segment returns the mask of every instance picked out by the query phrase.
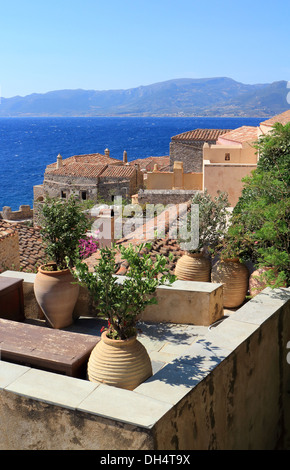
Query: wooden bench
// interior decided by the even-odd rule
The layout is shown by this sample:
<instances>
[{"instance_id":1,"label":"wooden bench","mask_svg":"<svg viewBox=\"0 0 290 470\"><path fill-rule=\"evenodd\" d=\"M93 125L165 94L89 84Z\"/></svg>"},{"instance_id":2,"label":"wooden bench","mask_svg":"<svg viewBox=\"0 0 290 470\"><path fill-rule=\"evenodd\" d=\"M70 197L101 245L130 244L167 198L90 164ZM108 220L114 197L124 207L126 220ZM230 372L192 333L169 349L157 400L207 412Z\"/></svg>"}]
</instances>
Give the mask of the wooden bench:
<instances>
[{"instance_id":1,"label":"wooden bench","mask_svg":"<svg viewBox=\"0 0 290 470\"><path fill-rule=\"evenodd\" d=\"M100 339L100 337L86 334L74 333L61 330L53 329L43 326L39 326L3 319L0 318L0 359L4 361L25 365L78 378L86 378L87 361L92 350Z\"/></svg>"}]
</instances>

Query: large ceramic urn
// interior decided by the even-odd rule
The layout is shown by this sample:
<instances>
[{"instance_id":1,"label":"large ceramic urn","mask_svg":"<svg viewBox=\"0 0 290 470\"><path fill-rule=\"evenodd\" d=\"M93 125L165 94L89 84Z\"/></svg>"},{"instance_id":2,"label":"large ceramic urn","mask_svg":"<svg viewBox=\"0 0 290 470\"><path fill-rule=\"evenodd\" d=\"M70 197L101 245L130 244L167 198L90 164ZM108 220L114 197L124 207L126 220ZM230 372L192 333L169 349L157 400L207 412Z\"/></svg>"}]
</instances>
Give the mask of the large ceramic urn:
<instances>
[{"instance_id":1,"label":"large ceramic urn","mask_svg":"<svg viewBox=\"0 0 290 470\"><path fill-rule=\"evenodd\" d=\"M187 252L182 256L180 257L176 264L175 273L176 277L180 280L185 280L201 282L210 282L211 264L210 260L201 253L191 253Z\"/></svg>"},{"instance_id":2,"label":"large ceramic urn","mask_svg":"<svg viewBox=\"0 0 290 470\"><path fill-rule=\"evenodd\" d=\"M76 283L69 269L59 270L60 271L47 270L45 269L46 265L42 265L38 269L34 284L34 290L36 299L49 325L53 328L57 329L64 328L72 324L73 320L73 312L79 293L79 287Z\"/></svg>"},{"instance_id":3,"label":"large ceramic urn","mask_svg":"<svg viewBox=\"0 0 290 470\"><path fill-rule=\"evenodd\" d=\"M212 282L223 284L223 306L229 308L239 307L244 301L247 294L248 288L249 271L245 265L240 262L238 258L231 259L219 260L212 268L211 277Z\"/></svg>"},{"instance_id":4,"label":"large ceramic urn","mask_svg":"<svg viewBox=\"0 0 290 470\"><path fill-rule=\"evenodd\" d=\"M98 382L124 389L131 390L135 388L147 379L152 376L152 365L148 354L145 348L138 340L136 336L123 340L118 340L107 338L107 333L106 331L101 334L101 339L91 353L88 363L88 379L93 382Z\"/></svg>"}]
</instances>

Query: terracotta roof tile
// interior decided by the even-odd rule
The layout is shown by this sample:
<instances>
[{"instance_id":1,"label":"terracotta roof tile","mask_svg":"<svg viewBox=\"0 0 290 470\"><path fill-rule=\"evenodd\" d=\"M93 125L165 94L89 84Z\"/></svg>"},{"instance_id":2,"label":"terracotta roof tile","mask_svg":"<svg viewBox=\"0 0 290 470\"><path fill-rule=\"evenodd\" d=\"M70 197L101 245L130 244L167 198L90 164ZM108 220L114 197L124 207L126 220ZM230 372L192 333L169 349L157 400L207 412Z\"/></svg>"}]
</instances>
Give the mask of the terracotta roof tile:
<instances>
[{"instance_id":1,"label":"terracotta roof tile","mask_svg":"<svg viewBox=\"0 0 290 470\"><path fill-rule=\"evenodd\" d=\"M171 252L173 256L172 260L168 259L166 265L170 270L171 274L174 274L174 272L177 260L185 253L181 248L177 240L169 237L170 231L170 216L165 223L165 234L164 238L154 239L141 239L141 233L146 234L146 225L152 225L153 229L158 223L158 217L163 218L162 214L156 216L137 229L124 238L116 241L116 245L122 245L127 246L130 244L137 246L147 241L152 243L151 249L149 251L144 246L139 254L149 253L152 260L154 262L158 254L163 254L166 258ZM120 275L126 275L128 269L128 265L126 261L121 259L118 254L115 260L116 262L115 274ZM85 262L88 266L89 270L93 270L95 265L97 264L100 257L100 251L98 251L85 260ZM190 211L190 201L188 201L186 210ZM174 207L171 208L174 212Z\"/></svg>"},{"instance_id":2,"label":"terracotta roof tile","mask_svg":"<svg viewBox=\"0 0 290 470\"><path fill-rule=\"evenodd\" d=\"M42 242L42 238L39 229L34 227L28 227L27 225L18 223L11 223L4 221L0 221L0 230L10 230L17 231L19 238L19 243L20 265L22 271L31 272L31 271L36 272L37 267L45 261L45 255L43 246Z\"/></svg>"},{"instance_id":3,"label":"terracotta roof tile","mask_svg":"<svg viewBox=\"0 0 290 470\"><path fill-rule=\"evenodd\" d=\"M107 177L111 177L115 178L122 177L130 177L135 174L136 171L134 167L129 165L119 166L109 165L111 166L107 166L100 176L100 178Z\"/></svg>"},{"instance_id":4,"label":"terracotta roof tile","mask_svg":"<svg viewBox=\"0 0 290 470\"><path fill-rule=\"evenodd\" d=\"M88 163L71 163L67 165L60 167L62 168L54 169L46 173L46 175L75 176L78 176L91 178L95 178L100 176L103 171L107 168L107 165L96 165Z\"/></svg>"},{"instance_id":5,"label":"terracotta roof tile","mask_svg":"<svg viewBox=\"0 0 290 470\"><path fill-rule=\"evenodd\" d=\"M133 165L137 164L139 165L141 169L148 169L149 166L153 164L157 164L160 168L164 166L169 164L170 158L169 156L165 156L151 157L153 156L142 159L139 159L133 160L129 162L129 165L133 166Z\"/></svg>"},{"instance_id":6,"label":"terracotta roof tile","mask_svg":"<svg viewBox=\"0 0 290 470\"><path fill-rule=\"evenodd\" d=\"M185 132L172 137L171 140L175 141L216 141L220 135L224 134L229 131L229 129L225 130L221 129L196 129L194 130Z\"/></svg>"},{"instance_id":7,"label":"terracotta roof tile","mask_svg":"<svg viewBox=\"0 0 290 470\"><path fill-rule=\"evenodd\" d=\"M288 110L284 112L260 123L260 124L265 125L271 127L277 122L281 123L283 125L288 124L286 123L290 122L290 110Z\"/></svg>"},{"instance_id":8,"label":"terracotta roof tile","mask_svg":"<svg viewBox=\"0 0 290 470\"><path fill-rule=\"evenodd\" d=\"M120 160L116 159L97 153L92 153L94 154L75 155L62 160L62 164L63 166L70 165L73 163L88 163L98 165L114 164L115 165L119 164L121 165L124 163ZM47 166L47 168L56 168L57 163L55 162Z\"/></svg>"},{"instance_id":9,"label":"terracotta roof tile","mask_svg":"<svg viewBox=\"0 0 290 470\"><path fill-rule=\"evenodd\" d=\"M257 127L249 126L243 126L220 136L218 140L218 143L225 143L225 141L237 142L238 143L253 142L257 140L258 138L258 129Z\"/></svg>"}]
</instances>

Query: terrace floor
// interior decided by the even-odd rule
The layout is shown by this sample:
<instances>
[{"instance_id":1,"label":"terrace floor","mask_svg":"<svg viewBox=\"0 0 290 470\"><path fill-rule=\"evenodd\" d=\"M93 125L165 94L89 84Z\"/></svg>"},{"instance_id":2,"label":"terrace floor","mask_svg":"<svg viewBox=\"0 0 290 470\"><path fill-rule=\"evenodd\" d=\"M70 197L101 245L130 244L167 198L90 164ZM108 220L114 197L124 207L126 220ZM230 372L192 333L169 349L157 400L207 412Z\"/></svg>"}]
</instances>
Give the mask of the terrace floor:
<instances>
[{"instance_id":1,"label":"terrace floor","mask_svg":"<svg viewBox=\"0 0 290 470\"><path fill-rule=\"evenodd\" d=\"M209 330L216 327L230 315L231 311L226 310L223 318L210 326L203 326L182 324L164 323L138 322L138 339L145 347L150 357L153 371L153 375L169 363L181 356L192 345L199 340L205 337ZM94 317L80 317L71 325L62 330L67 331L98 336L100 336L100 329L107 326L107 321ZM45 320L26 319L26 323L37 325L46 326Z\"/></svg>"}]
</instances>

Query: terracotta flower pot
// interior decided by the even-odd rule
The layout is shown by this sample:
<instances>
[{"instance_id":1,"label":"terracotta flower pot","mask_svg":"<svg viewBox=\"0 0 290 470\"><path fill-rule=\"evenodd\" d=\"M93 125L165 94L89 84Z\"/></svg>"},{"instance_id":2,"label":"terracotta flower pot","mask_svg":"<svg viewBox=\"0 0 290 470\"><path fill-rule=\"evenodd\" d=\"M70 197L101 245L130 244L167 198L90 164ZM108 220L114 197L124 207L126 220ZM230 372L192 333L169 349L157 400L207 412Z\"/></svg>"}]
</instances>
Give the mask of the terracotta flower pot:
<instances>
[{"instance_id":1,"label":"terracotta flower pot","mask_svg":"<svg viewBox=\"0 0 290 470\"><path fill-rule=\"evenodd\" d=\"M79 294L79 286L73 282L75 281L69 269L57 271L49 271L44 269L46 265L42 265L38 269L34 284L34 290L36 299L47 321L52 328L58 329L66 327L72 324L73 322L72 314Z\"/></svg>"},{"instance_id":2,"label":"terracotta flower pot","mask_svg":"<svg viewBox=\"0 0 290 470\"><path fill-rule=\"evenodd\" d=\"M203 253L195 253L193 254L189 253L185 253L176 263L175 274L179 280L187 280L201 282L210 282L211 264L210 260L203 255Z\"/></svg>"},{"instance_id":3,"label":"terracotta flower pot","mask_svg":"<svg viewBox=\"0 0 290 470\"><path fill-rule=\"evenodd\" d=\"M248 285L249 273L247 268L244 264L240 262L238 258L231 259L226 259L218 262L212 267L211 278L212 282L221 283L223 284L223 306L229 308L234 308L240 306L244 302L248 289Z\"/></svg>"},{"instance_id":4,"label":"terracotta flower pot","mask_svg":"<svg viewBox=\"0 0 290 470\"><path fill-rule=\"evenodd\" d=\"M88 363L88 379L93 382L98 382L124 389L132 390L152 375L152 365L148 354L144 346L139 342L135 336L125 340L116 340L108 338L105 331L101 336L101 339L91 353Z\"/></svg>"}]
</instances>

